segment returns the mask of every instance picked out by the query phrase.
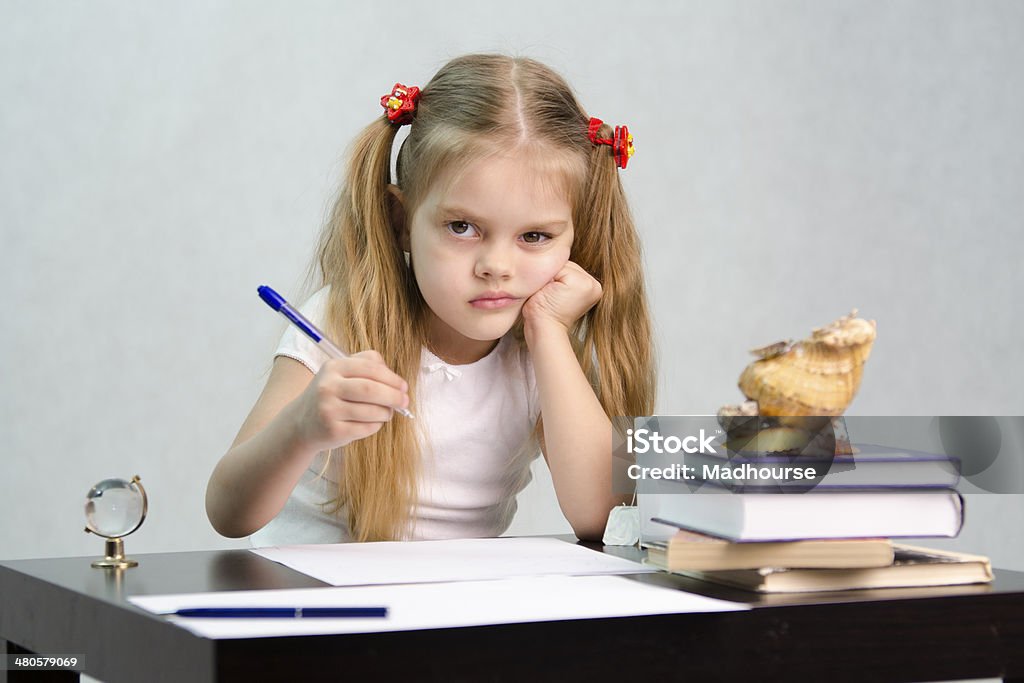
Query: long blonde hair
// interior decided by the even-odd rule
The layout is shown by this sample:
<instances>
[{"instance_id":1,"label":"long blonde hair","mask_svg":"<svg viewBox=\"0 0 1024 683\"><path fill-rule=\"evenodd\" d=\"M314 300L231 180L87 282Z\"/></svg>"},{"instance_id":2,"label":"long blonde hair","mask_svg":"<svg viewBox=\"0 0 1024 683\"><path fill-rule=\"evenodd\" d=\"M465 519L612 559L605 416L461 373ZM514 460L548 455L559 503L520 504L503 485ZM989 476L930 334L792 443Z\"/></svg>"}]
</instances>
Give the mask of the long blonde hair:
<instances>
[{"instance_id":1,"label":"long blonde hair","mask_svg":"<svg viewBox=\"0 0 1024 683\"><path fill-rule=\"evenodd\" d=\"M603 284L603 298L570 330L576 355L607 415L648 415L653 409L656 382L651 327L643 280L640 244L609 146L591 144L587 137L588 118L566 82L549 68L533 60L496 55L466 55L448 62L423 89L410 131L398 154L396 185L401 189L408 218L441 178L450 179L473 160L512 149L544 150L543 156L557 167L572 201L575 236L570 258ZM416 413L416 390L422 347L426 342L426 306L391 225L388 195L392 146L398 128L383 115L363 130L353 144L344 184L324 226L316 254L322 286L330 286L325 326L350 351L377 349L391 369L408 381L412 411ZM352 537L357 541L398 539L406 533L416 500L420 440L414 419L391 419L375 435L344 446L344 474L339 484L335 510L345 505ZM521 320L512 331L522 345ZM605 123L599 136L611 138L611 128Z\"/></svg>"}]
</instances>

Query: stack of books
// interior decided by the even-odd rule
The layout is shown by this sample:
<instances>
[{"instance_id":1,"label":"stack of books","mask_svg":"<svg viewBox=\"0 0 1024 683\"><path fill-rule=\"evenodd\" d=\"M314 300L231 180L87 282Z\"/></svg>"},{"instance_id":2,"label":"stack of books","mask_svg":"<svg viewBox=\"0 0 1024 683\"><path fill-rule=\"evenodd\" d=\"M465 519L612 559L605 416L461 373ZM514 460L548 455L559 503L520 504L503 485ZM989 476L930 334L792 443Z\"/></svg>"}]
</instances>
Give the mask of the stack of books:
<instances>
[{"instance_id":1,"label":"stack of books","mask_svg":"<svg viewBox=\"0 0 1024 683\"><path fill-rule=\"evenodd\" d=\"M991 565L986 557L893 543L893 537L956 537L964 520L963 499L955 489L960 464L944 456L930 456L862 446L855 456L838 456L811 490L788 489L786 481L743 484L741 493L723 490L730 484L709 477L696 492L681 487L678 493L638 495L642 518L648 521L640 542L647 550L647 562L659 568L758 592L795 592L962 584L992 581ZM772 457L734 457L726 463L732 468L746 461L760 467Z\"/></svg>"}]
</instances>

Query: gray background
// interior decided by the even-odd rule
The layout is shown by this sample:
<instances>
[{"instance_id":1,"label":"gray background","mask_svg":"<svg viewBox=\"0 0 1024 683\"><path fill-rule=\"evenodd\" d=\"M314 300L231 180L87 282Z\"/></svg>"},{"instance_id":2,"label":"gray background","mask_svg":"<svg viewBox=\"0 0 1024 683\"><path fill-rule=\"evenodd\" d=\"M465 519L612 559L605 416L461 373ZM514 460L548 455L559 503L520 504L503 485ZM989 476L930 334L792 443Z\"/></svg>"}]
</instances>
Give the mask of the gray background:
<instances>
[{"instance_id":1,"label":"gray background","mask_svg":"<svg viewBox=\"0 0 1024 683\"><path fill-rule=\"evenodd\" d=\"M130 553L244 546L216 536L206 520L202 501L209 472L232 440L262 386L282 324L255 296L264 282L295 299L350 139L380 111L378 100L397 81L421 85L450 57L470 51L501 51L537 57L565 74L592 115L631 126L638 152L623 175L642 235L661 360L659 413L701 414L742 398L735 384L753 346L802 335L855 307L878 322L879 337L851 412L864 415L1023 414L1019 260L1024 209L1024 2L647 2L626 8L621 2L345 2L0 3L0 284L6 300L0 346L0 551L2 559L98 554L103 543L82 532L84 494L96 480L140 474L150 493L150 518L126 544ZM963 535L936 545L990 554L998 566L1024 569L1021 496L972 497ZM510 533L567 532L542 463Z\"/></svg>"}]
</instances>

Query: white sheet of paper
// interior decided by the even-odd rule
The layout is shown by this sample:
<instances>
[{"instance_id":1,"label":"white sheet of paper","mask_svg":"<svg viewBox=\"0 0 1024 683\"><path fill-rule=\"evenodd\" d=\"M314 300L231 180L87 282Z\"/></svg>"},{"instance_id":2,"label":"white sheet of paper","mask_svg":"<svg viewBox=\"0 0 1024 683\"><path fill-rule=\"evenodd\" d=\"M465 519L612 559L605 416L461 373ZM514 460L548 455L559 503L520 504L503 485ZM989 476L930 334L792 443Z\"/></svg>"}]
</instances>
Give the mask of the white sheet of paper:
<instances>
[{"instance_id":1,"label":"white sheet of paper","mask_svg":"<svg viewBox=\"0 0 1024 683\"><path fill-rule=\"evenodd\" d=\"M677 613L735 611L749 609L748 605L719 600L616 576L546 576L442 583L229 592L129 597L129 601L148 611L166 615L178 609L200 607L306 607L387 606L390 612L386 618L308 618L304 619L194 618L167 617L200 636L217 639L375 632L473 626L480 625Z\"/></svg>"},{"instance_id":2,"label":"white sheet of paper","mask_svg":"<svg viewBox=\"0 0 1024 683\"><path fill-rule=\"evenodd\" d=\"M524 576L625 574L653 572L653 568L554 538L544 537L504 537L445 540L305 545L256 548L252 552L335 586L344 586L498 579Z\"/></svg>"}]
</instances>

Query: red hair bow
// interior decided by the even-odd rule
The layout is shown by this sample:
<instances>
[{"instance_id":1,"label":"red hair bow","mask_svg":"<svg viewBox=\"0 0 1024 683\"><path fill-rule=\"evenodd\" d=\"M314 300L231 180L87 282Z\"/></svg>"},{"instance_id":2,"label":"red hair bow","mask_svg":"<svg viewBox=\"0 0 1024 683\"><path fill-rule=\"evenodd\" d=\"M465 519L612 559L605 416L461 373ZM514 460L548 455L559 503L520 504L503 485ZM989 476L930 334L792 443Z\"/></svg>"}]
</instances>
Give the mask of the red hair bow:
<instances>
[{"instance_id":1,"label":"red hair bow","mask_svg":"<svg viewBox=\"0 0 1024 683\"><path fill-rule=\"evenodd\" d=\"M401 125L412 123L420 93L420 89L414 86L408 87L397 82L390 93L381 97L381 104L384 108L389 121Z\"/></svg>"},{"instance_id":2,"label":"red hair bow","mask_svg":"<svg viewBox=\"0 0 1024 683\"><path fill-rule=\"evenodd\" d=\"M633 137L629 132L627 126L615 126L612 139L596 137L603 121L597 118L591 118L589 122L588 137L593 144L605 144L611 146L617 167L625 169L629 160L635 152Z\"/></svg>"}]
</instances>

